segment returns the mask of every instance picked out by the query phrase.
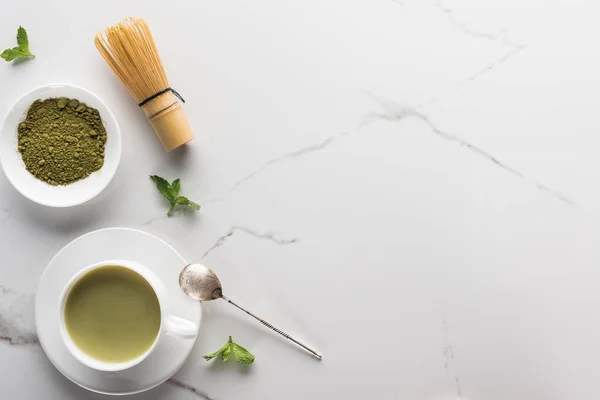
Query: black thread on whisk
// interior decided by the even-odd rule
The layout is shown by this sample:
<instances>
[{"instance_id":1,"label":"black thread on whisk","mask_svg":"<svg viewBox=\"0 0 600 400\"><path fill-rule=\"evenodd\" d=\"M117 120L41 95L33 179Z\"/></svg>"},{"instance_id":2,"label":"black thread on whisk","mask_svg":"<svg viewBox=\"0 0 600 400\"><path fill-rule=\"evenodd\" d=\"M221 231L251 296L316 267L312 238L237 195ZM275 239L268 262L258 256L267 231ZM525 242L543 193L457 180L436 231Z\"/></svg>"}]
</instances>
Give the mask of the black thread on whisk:
<instances>
[{"instance_id":1,"label":"black thread on whisk","mask_svg":"<svg viewBox=\"0 0 600 400\"><path fill-rule=\"evenodd\" d=\"M139 102L139 107L141 107L157 97L170 91L184 103L185 103L185 101L179 93L174 89L170 87L160 91L149 97L140 103Z\"/></svg>"}]
</instances>

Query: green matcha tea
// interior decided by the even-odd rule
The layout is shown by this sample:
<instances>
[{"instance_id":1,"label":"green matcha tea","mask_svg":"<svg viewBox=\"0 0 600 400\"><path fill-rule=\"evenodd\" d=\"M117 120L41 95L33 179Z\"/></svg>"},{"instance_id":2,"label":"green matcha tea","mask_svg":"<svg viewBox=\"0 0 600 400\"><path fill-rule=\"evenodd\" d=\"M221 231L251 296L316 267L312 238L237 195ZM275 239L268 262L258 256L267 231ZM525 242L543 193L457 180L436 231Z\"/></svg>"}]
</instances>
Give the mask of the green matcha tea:
<instances>
[{"instance_id":1,"label":"green matcha tea","mask_svg":"<svg viewBox=\"0 0 600 400\"><path fill-rule=\"evenodd\" d=\"M105 266L91 271L76 282L69 293L65 303L64 318L67 330L73 342L81 351L100 361L118 363L131 360L145 353L153 344L158 334L161 323L161 310L156 293L145 279L134 271L118 266Z\"/></svg>"},{"instance_id":2,"label":"green matcha tea","mask_svg":"<svg viewBox=\"0 0 600 400\"><path fill-rule=\"evenodd\" d=\"M87 106L75 99L59 98L52 98L44 100L36 100L27 111L26 119L18 125L18 148L26 168L36 178L52 185L68 185L84 178L101 169L104 163L107 133L98 110Z\"/></svg>"}]
</instances>

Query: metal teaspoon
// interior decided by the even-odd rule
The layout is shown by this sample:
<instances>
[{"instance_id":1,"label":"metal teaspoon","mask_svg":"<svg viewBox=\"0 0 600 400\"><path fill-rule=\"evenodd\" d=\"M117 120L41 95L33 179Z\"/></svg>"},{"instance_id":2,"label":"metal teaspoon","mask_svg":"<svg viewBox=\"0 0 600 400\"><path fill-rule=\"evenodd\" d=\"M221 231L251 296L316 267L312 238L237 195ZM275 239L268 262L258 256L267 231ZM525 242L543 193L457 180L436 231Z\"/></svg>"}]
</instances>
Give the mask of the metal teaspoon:
<instances>
[{"instance_id":1,"label":"metal teaspoon","mask_svg":"<svg viewBox=\"0 0 600 400\"><path fill-rule=\"evenodd\" d=\"M304 349L320 360L323 357L318 353L267 322L261 318L246 310L223 295L221 282L213 271L207 267L201 264L188 264L181 272L179 278L179 284L184 293L196 300L201 301L210 301L218 299L222 299L233 305L259 321L266 326Z\"/></svg>"}]
</instances>

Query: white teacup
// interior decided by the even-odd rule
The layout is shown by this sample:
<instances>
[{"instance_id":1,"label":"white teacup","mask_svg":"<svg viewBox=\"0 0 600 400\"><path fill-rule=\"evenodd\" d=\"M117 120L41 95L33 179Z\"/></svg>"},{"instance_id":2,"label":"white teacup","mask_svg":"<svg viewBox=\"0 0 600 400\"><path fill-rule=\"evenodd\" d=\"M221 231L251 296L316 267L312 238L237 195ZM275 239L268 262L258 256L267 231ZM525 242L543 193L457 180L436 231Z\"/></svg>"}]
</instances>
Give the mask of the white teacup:
<instances>
[{"instance_id":1,"label":"white teacup","mask_svg":"<svg viewBox=\"0 0 600 400\"><path fill-rule=\"evenodd\" d=\"M62 338L66 346L72 355L83 364L91 368L102 371L121 371L132 367L140 363L151 354L165 335L183 339L194 339L198 333L198 326L190 321L170 314L170 305L168 299L168 293L159 278L148 268L136 262L125 260L108 260L86 267L71 278L64 288L60 297L60 329ZM91 271L106 266L117 266L126 268L135 272L144 278L154 291L159 302L161 317L161 324L157 335L153 343L145 353L133 359L117 363L106 362L96 359L85 353L75 345L67 330L65 322L65 307L67 298L74 285L85 275Z\"/></svg>"}]
</instances>

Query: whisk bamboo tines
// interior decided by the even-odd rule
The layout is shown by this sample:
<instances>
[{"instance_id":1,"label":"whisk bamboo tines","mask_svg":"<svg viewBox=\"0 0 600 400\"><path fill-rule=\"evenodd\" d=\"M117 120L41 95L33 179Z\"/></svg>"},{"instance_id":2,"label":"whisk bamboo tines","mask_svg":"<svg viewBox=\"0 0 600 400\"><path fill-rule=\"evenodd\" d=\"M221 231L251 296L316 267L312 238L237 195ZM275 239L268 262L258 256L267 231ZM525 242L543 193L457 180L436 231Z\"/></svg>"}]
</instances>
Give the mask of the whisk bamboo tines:
<instances>
[{"instance_id":1,"label":"whisk bamboo tines","mask_svg":"<svg viewBox=\"0 0 600 400\"><path fill-rule=\"evenodd\" d=\"M180 104L178 98L183 101L177 92L170 87L158 52L148 25L141 17L129 17L97 34L95 38L95 44L102 56L133 96L145 113L166 151L170 151L190 141L194 136Z\"/></svg>"}]
</instances>

